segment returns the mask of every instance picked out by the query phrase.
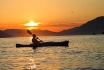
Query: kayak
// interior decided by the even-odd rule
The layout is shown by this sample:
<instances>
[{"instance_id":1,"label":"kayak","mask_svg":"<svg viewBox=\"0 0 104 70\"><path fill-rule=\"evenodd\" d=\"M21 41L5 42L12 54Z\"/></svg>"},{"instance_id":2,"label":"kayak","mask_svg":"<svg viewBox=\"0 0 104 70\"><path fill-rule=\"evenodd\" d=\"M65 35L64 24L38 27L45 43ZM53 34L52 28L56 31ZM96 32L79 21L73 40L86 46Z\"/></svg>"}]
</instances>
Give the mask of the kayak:
<instances>
[{"instance_id":1,"label":"kayak","mask_svg":"<svg viewBox=\"0 0 104 70\"><path fill-rule=\"evenodd\" d=\"M16 44L16 48L25 47L33 47L34 49L38 47L44 47L48 46L46 47L57 46L65 46L66 47L67 46L68 48L69 41L64 41L60 42L46 42L34 44Z\"/></svg>"}]
</instances>

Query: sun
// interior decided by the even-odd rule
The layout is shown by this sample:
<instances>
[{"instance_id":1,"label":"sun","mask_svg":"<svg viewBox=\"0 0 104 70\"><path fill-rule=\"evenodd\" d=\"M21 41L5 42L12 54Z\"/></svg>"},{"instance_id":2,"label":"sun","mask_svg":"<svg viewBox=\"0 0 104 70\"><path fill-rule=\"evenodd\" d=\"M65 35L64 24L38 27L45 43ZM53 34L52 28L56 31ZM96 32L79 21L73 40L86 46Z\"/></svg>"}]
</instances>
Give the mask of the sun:
<instances>
[{"instance_id":1,"label":"sun","mask_svg":"<svg viewBox=\"0 0 104 70\"><path fill-rule=\"evenodd\" d=\"M27 29L32 30L33 29L37 29L37 28L40 23L32 21L30 21L30 22L23 25L27 27Z\"/></svg>"},{"instance_id":2,"label":"sun","mask_svg":"<svg viewBox=\"0 0 104 70\"><path fill-rule=\"evenodd\" d=\"M31 27L37 26L40 24L32 21L30 21L30 22L23 25Z\"/></svg>"}]
</instances>

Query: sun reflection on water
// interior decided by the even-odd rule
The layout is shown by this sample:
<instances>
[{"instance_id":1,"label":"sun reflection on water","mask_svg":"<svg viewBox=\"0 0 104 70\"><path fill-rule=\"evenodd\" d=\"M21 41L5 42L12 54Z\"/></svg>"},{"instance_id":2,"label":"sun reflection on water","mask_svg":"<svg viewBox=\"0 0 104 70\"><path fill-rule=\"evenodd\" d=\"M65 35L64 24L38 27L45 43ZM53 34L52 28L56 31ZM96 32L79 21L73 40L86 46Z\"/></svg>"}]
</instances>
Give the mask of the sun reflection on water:
<instances>
[{"instance_id":1,"label":"sun reflection on water","mask_svg":"<svg viewBox=\"0 0 104 70\"><path fill-rule=\"evenodd\" d=\"M29 60L29 62L26 67L26 69L36 69L36 64L35 64L33 59L31 58L27 59Z\"/></svg>"},{"instance_id":2,"label":"sun reflection on water","mask_svg":"<svg viewBox=\"0 0 104 70\"><path fill-rule=\"evenodd\" d=\"M32 37L30 37L29 40L32 41Z\"/></svg>"}]
</instances>

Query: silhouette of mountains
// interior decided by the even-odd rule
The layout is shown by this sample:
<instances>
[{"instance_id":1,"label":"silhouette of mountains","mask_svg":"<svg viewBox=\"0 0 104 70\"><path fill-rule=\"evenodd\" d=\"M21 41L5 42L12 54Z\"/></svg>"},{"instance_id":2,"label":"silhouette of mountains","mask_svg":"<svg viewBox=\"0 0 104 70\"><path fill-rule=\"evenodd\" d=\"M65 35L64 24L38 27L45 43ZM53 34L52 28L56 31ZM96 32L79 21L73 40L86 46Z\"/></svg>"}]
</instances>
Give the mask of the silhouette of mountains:
<instances>
[{"instance_id":1,"label":"silhouette of mountains","mask_svg":"<svg viewBox=\"0 0 104 70\"><path fill-rule=\"evenodd\" d=\"M4 30L4 32L13 36L20 37L24 37L29 36L30 38L31 35L27 33L27 30L23 29L6 29L8 30ZM43 36L56 35L56 32L52 32L47 30L31 30L32 33L37 35L38 36Z\"/></svg>"},{"instance_id":2,"label":"silhouette of mountains","mask_svg":"<svg viewBox=\"0 0 104 70\"><path fill-rule=\"evenodd\" d=\"M47 30L32 30L31 32L36 34L37 36L41 35L44 36L48 36L52 35L50 36L57 35L79 35L94 34L102 34L100 33L104 32L104 16L99 16L101 17L98 17L94 19L87 22L79 27L75 27L71 29L65 30L58 32L54 32ZM0 29L0 37L9 37L13 36L18 37L22 37L31 36L31 34L30 36L24 28L24 30L22 29L9 29L2 31Z\"/></svg>"},{"instance_id":3,"label":"silhouette of mountains","mask_svg":"<svg viewBox=\"0 0 104 70\"><path fill-rule=\"evenodd\" d=\"M10 34L4 33L1 29L0 32L0 38L8 37L12 37L12 35L8 35Z\"/></svg>"},{"instance_id":4,"label":"silhouette of mountains","mask_svg":"<svg viewBox=\"0 0 104 70\"><path fill-rule=\"evenodd\" d=\"M96 18L92 20L91 20L84 24L79 27L75 27L71 29L65 30L58 33L61 35L78 35L82 34L80 35L87 34L94 34L92 33L101 34L103 31L104 33L104 16L101 16Z\"/></svg>"}]
</instances>

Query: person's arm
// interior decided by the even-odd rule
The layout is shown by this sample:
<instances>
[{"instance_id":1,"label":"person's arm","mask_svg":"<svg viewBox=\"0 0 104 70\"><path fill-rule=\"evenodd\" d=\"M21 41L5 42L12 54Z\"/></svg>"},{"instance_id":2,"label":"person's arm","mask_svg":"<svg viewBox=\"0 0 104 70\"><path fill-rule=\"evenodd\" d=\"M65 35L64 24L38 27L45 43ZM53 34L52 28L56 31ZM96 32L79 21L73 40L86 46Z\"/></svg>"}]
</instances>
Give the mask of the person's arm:
<instances>
[{"instance_id":1,"label":"person's arm","mask_svg":"<svg viewBox=\"0 0 104 70\"><path fill-rule=\"evenodd\" d=\"M41 40L37 37L35 38L41 41L39 42L44 42Z\"/></svg>"},{"instance_id":2,"label":"person's arm","mask_svg":"<svg viewBox=\"0 0 104 70\"><path fill-rule=\"evenodd\" d=\"M39 39L37 36L36 39Z\"/></svg>"}]
</instances>

